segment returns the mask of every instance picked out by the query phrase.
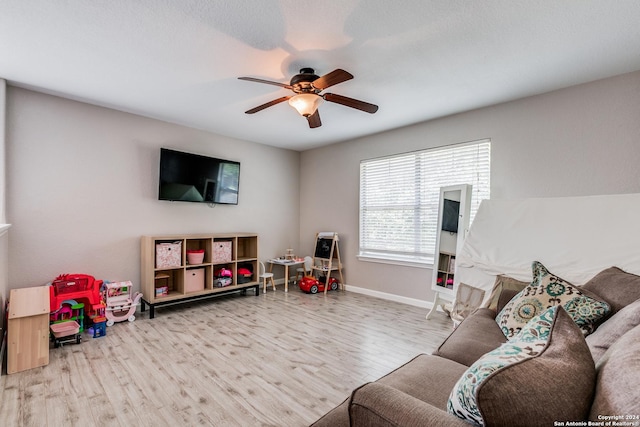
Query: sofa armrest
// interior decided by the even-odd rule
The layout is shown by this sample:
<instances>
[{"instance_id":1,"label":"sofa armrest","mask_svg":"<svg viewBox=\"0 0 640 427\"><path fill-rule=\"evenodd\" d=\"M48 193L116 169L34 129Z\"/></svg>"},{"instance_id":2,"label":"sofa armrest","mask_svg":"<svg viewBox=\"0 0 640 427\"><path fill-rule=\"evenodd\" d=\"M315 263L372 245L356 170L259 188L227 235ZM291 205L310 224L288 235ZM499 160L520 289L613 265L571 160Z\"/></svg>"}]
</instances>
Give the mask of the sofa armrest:
<instances>
[{"instance_id":1,"label":"sofa armrest","mask_svg":"<svg viewBox=\"0 0 640 427\"><path fill-rule=\"evenodd\" d=\"M461 322L445 340L433 354L462 364L466 366L471 366L475 361L488 352L495 349L507 340L500 327L495 320L496 315L494 311L487 308L479 308Z\"/></svg>"},{"instance_id":2,"label":"sofa armrest","mask_svg":"<svg viewBox=\"0 0 640 427\"><path fill-rule=\"evenodd\" d=\"M373 425L378 426L398 427L403 426L436 426L469 427L468 423L451 414L396 389L380 383L374 382L360 387L353 392L349 404L350 426L361 426L368 427ZM425 386L438 387L434 383Z\"/></svg>"}]
</instances>

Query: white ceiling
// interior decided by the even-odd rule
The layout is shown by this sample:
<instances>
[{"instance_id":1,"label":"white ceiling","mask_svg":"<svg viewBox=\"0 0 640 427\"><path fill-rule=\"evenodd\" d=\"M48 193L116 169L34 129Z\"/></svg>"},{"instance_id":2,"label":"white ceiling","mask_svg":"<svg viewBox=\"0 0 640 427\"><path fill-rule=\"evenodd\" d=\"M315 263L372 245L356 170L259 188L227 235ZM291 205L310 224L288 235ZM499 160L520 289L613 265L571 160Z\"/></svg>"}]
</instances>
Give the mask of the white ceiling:
<instances>
[{"instance_id":1,"label":"white ceiling","mask_svg":"<svg viewBox=\"0 0 640 427\"><path fill-rule=\"evenodd\" d=\"M300 151L426 120L640 69L640 0L401 0L59 0L0 0L0 77L15 85L251 141ZM238 80L241 75L287 83L301 67L313 67L319 76L340 67L352 73L356 78L325 90L377 104L380 111L372 115L327 101L319 107L323 126L314 130L285 102L249 116L244 111L291 92L276 86Z\"/></svg>"}]
</instances>

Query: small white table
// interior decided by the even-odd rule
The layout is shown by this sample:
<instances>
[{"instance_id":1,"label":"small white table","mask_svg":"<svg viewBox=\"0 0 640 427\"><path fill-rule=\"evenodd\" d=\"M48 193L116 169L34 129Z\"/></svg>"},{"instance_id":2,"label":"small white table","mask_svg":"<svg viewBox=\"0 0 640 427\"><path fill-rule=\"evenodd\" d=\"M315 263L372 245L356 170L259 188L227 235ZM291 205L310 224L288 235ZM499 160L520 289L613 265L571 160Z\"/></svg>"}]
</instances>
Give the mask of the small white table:
<instances>
[{"instance_id":1,"label":"small white table","mask_svg":"<svg viewBox=\"0 0 640 427\"><path fill-rule=\"evenodd\" d=\"M289 274L289 267L293 266L298 265L304 264L304 259L298 260L293 260L281 259L277 258L275 259L271 259L267 261L270 265L269 272L272 272L274 265L280 265L284 266L284 270L285 292L288 292Z\"/></svg>"}]
</instances>

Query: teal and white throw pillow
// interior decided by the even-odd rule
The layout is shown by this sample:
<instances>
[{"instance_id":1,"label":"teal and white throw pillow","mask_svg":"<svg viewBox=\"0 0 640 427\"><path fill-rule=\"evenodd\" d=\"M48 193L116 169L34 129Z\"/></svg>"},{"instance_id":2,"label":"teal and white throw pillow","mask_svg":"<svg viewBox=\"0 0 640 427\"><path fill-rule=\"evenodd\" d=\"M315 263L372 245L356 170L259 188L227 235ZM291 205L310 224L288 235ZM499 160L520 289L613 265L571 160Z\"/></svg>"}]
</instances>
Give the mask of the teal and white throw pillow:
<instances>
[{"instance_id":1,"label":"teal and white throw pillow","mask_svg":"<svg viewBox=\"0 0 640 427\"><path fill-rule=\"evenodd\" d=\"M484 425L484 421L476 400L477 390L482 383L492 374L507 366L535 356L541 352L546 345L557 310L559 306L555 306L545 311L530 321L513 339L483 356L470 367L455 385L448 402L448 411L461 418L479 425Z\"/></svg>"},{"instance_id":2,"label":"teal and white throw pillow","mask_svg":"<svg viewBox=\"0 0 640 427\"><path fill-rule=\"evenodd\" d=\"M447 406L448 412L464 420L480 426L491 425L496 426L521 425L525 419L528 426L552 425L555 419L587 419L596 377L594 363L582 333L573 320L559 304L544 311L529 322L509 341L483 356L470 366L458 381L451 392Z\"/></svg>"},{"instance_id":3,"label":"teal and white throw pillow","mask_svg":"<svg viewBox=\"0 0 640 427\"><path fill-rule=\"evenodd\" d=\"M552 274L538 261L533 261L532 266L534 280L511 300L496 317L496 321L508 339L512 339L527 322L548 308L558 305L562 305L586 336L594 331L598 322L604 318L610 313L611 309L608 303L597 299L592 295L557 276Z\"/></svg>"}]
</instances>

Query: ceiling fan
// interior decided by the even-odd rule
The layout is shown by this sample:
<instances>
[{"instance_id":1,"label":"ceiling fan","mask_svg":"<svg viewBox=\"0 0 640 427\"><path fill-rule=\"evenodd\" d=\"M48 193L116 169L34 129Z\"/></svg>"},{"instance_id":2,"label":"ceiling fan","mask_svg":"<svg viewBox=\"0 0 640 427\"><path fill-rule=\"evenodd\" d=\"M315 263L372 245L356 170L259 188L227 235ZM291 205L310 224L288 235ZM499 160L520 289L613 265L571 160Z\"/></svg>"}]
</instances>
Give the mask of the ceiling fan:
<instances>
[{"instance_id":1,"label":"ceiling fan","mask_svg":"<svg viewBox=\"0 0 640 427\"><path fill-rule=\"evenodd\" d=\"M337 69L320 77L316 75L313 68L302 68L299 73L291 78L289 84L248 77L239 77L239 79L278 86L293 91L294 95L286 96L276 99L246 111L245 114L253 114L267 108L280 103L286 101L308 120L310 129L320 127L322 123L317 108L323 100L343 105L373 114L378 110L378 106L373 104L340 95L330 93L320 94L324 89L351 79L353 75L343 69Z\"/></svg>"}]
</instances>

